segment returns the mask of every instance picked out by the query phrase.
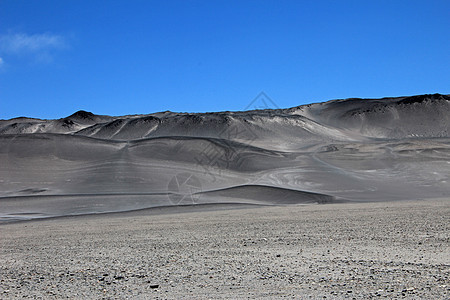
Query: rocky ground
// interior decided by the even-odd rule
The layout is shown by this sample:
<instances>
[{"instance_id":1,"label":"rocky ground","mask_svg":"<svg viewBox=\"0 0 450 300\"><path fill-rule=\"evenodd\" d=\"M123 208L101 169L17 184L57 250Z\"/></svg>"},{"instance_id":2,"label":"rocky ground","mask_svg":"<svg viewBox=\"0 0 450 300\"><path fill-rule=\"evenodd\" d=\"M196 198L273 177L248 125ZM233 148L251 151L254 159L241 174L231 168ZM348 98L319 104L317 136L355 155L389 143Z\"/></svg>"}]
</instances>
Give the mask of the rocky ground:
<instances>
[{"instance_id":1,"label":"rocky ground","mask_svg":"<svg viewBox=\"0 0 450 300\"><path fill-rule=\"evenodd\" d=\"M262 298L365 299L369 298L448 299L450 295L450 219L450 199L356 204L343 204L257 208L196 212L178 212L160 215L141 213L62 218L0 225L0 298L94 298L213 299L224 298L233 299Z\"/></svg>"}]
</instances>

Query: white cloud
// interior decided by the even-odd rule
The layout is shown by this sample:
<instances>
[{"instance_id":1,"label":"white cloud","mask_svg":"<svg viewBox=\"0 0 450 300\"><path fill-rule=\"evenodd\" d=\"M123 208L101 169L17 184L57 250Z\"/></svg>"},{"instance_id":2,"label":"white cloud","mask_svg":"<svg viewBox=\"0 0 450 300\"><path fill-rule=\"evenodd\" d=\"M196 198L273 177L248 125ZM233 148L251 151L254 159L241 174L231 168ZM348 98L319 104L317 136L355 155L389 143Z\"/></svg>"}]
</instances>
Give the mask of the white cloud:
<instances>
[{"instance_id":1,"label":"white cloud","mask_svg":"<svg viewBox=\"0 0 450 300\"><path fill-rule=\"evenodd\" d=\"M0 35L0 51L10 54L36 53L45 52L54 49L61 49L67 47L65 39L63 36L47 33L30 35L21 33L12 34Z\"/></svg>"},{"instance_id":2,"label":"white cloud","mask_svg":"<svg viewBox=\"0 0 450 300\"><path fill-rule=\"evenodd\" d=\"M2 66L4 62L2 58L0 56L0 68Z\"/></svg>"}]
</instances>

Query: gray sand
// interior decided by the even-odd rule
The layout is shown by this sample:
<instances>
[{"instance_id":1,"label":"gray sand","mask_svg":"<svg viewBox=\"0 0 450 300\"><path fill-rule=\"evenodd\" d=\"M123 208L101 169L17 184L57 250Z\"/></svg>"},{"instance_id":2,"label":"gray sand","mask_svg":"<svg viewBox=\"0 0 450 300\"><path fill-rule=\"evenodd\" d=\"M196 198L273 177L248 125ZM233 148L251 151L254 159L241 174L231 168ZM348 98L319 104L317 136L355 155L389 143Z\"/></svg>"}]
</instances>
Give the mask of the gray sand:
<instances>
[{"instance_id":1,"label":"gray sand","mask_svg":"<svg viewBox=\"0 0 450 300\"><path fill-rule=\"evenodd\" d=\"M420 299L448 299L450 294L449 199L353 204L334 204L299 206L244 208L231 210L174 212L156 215L149 210L132 213L83 216L14 223L1 225L0 298L139 298L170 299L308 298L323 299L350 298L365 299L373 297Z\"/></svg>"}]
</instances>

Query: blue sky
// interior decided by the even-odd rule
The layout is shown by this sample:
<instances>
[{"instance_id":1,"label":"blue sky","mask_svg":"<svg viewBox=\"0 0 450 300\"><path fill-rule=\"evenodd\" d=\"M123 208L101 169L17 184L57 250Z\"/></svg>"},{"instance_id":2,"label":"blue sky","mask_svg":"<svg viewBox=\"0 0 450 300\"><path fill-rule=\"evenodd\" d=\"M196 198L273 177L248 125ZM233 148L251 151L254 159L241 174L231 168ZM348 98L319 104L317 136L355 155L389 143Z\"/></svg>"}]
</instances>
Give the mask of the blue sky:
<instances>
[{"instance_id":1,"label":"blue sky","mask_svg":"<svg viewBox=\"0 0 450 300\"><path fill-rule=\"evenodd\" d=\"M449 93L450 41L450 1L320 1L283 0L273 1L221 1L217 0L193 1L91 1L0 0L0 120L21 116L58 119L81 109L100 114L116 115L146 113L166 110L192 112L242 110L263 90L279 108L339 98L358 97L364 98L435 93Z\"/></svg>"}]
</instances>

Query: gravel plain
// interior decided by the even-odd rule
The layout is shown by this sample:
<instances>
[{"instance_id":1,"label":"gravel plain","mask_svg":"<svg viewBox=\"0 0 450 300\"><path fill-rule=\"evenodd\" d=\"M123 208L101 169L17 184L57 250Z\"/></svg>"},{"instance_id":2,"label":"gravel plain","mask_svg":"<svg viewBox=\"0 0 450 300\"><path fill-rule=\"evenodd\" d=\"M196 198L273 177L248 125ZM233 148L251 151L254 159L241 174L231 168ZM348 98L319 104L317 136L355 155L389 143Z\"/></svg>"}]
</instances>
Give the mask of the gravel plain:
<instances>
[{"instance_id":1,"label":"gravel plain","mask_svg":"<svg viewBox=\"0 0 450 300\"><path fill-rule=\"evenodd\" d=\"M82 216L13 223L0 225L0 298L73 299L252 299L256 298L321 299L366 299L375 298L402 299L450 299L450 249L449 245L450 221L450 199L434 200L348 204L337 204L265 207L204 211L196 211L181 208L160 214L147 210L131 213Z\"/></svg>"}]
</instances>

